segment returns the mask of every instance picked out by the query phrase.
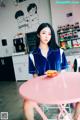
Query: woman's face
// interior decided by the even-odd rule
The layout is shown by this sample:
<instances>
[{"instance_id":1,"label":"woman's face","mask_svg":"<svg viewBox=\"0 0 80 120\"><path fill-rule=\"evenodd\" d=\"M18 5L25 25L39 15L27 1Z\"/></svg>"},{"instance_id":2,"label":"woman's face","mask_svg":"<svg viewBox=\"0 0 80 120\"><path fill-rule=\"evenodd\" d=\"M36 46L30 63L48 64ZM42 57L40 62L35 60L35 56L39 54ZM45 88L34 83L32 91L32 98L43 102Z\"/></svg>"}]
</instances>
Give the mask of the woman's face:
<instances>
[{"instance_id":1,"label":"woman's face","mask_svg":"<svg viewBox=\"0 0 80 120\"><path fill-rule=\"evenodd\" d=\"M43 28L40 32L39 36L40 40L40 43L47 44L48 44L49 40L50 42L51 36L51 31L49 27L47 27Z\"/></svg>"}]
</instances>

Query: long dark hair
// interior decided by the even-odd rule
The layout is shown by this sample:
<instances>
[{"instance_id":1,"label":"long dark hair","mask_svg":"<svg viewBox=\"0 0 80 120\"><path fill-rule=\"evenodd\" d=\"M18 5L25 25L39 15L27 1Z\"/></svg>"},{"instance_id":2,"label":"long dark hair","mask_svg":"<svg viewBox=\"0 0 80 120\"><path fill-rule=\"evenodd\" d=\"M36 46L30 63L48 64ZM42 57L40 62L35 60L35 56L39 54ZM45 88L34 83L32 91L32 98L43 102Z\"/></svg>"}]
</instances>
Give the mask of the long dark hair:
<instances>
[{"instance_id":1,"label":"long dark hair","mask_svg":"<svg viewBox=\"0 0 80 120\"><path fill-rule=\"evenodd\" d=\"M34 3L33 3L29 4L29 6L27 8L28 13L32 8L36 8L35 14L36 12L37 14L37 5Z\"/></svg>"},{"instance_id":2,"label":"long dark hair","mask_svg":"<svg viewBox=\"0 0 80 120\"><path fill-rule=\"evenodd\" d=\"M38 48L40 43L40 39L39 39L38 35L40 35L40 32L43 28L48 27L50 28L51 32L51 39L49 43L48 42L48 46L54 49L60 48L59 47L56 42L55 35L54 31L52 27L49 23L43 23L38 27L37 32L37 42L36 40L37 44L37 48Z\"/></svg>"}]
</instances>

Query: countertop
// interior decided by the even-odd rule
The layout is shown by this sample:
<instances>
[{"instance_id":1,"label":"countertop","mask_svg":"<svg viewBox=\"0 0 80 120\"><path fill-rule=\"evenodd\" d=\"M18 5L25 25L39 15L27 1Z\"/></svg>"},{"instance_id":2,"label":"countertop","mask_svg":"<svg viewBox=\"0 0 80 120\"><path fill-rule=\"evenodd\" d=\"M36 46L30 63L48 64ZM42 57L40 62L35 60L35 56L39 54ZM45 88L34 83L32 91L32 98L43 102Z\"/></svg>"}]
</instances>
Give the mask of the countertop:
<instances>
[{"instance_id":1,"label":"countertop","mask_svg":"<svg viewBox=\"0 0 80 120\"><path fill-rule=\"evenodd\" d=\"M80 48L72 48L70 49L64 50L66 56L74 56L79 55L80 57Z\"/></svg>"}]
</instances>

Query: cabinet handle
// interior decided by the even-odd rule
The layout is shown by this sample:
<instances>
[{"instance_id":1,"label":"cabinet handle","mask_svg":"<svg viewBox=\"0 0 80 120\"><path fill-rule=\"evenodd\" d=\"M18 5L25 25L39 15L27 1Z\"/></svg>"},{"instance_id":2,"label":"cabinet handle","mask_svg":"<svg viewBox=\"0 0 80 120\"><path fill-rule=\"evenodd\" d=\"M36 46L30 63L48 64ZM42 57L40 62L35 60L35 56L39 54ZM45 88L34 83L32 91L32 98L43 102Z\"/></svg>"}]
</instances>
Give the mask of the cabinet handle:
<instances>
[{"instance_id":1,"label":"cabinet handle","mask_svg":"<svg viewBox=\"0 0 80 120\"><path fill-rule=\"evenodd\" d=\"M3 65L5 65L4 59L1 59L2 66Z\"/></svg>"}]
</instances>

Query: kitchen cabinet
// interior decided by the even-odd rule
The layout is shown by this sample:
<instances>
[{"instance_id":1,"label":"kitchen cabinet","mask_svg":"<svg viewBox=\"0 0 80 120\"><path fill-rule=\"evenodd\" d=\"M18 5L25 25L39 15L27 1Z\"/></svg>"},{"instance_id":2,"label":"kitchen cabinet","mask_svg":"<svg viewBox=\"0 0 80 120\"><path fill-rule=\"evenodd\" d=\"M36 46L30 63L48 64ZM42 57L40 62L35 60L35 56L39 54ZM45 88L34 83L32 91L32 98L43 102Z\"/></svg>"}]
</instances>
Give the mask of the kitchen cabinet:
<instances>
[{"instance_id":1,"label":"kitchen cabinet","mask_svg":"<svg viewBox=\"0 0 80 120\"><path fill-rule=\"evenodd\" d=\"M15 55L11 58L13 58L13 62L14 68L15 73L16 81L23 80L28 80L32 78L32 77L28 72L28 55L22 54L23 55L19 54L17 55Z\"/></svg>"},{"instance_id":2,"label":"kitchen cabinet","mask_svg":"<svg viewBox=\"0 0 80 120\"><path fill-rule=\"evenodd\" d=\"M15 77L13 65L12 58L11 56L7 57L1 57L0 60L0 81L15 81Z\"/></svg>"}]
</instances>

